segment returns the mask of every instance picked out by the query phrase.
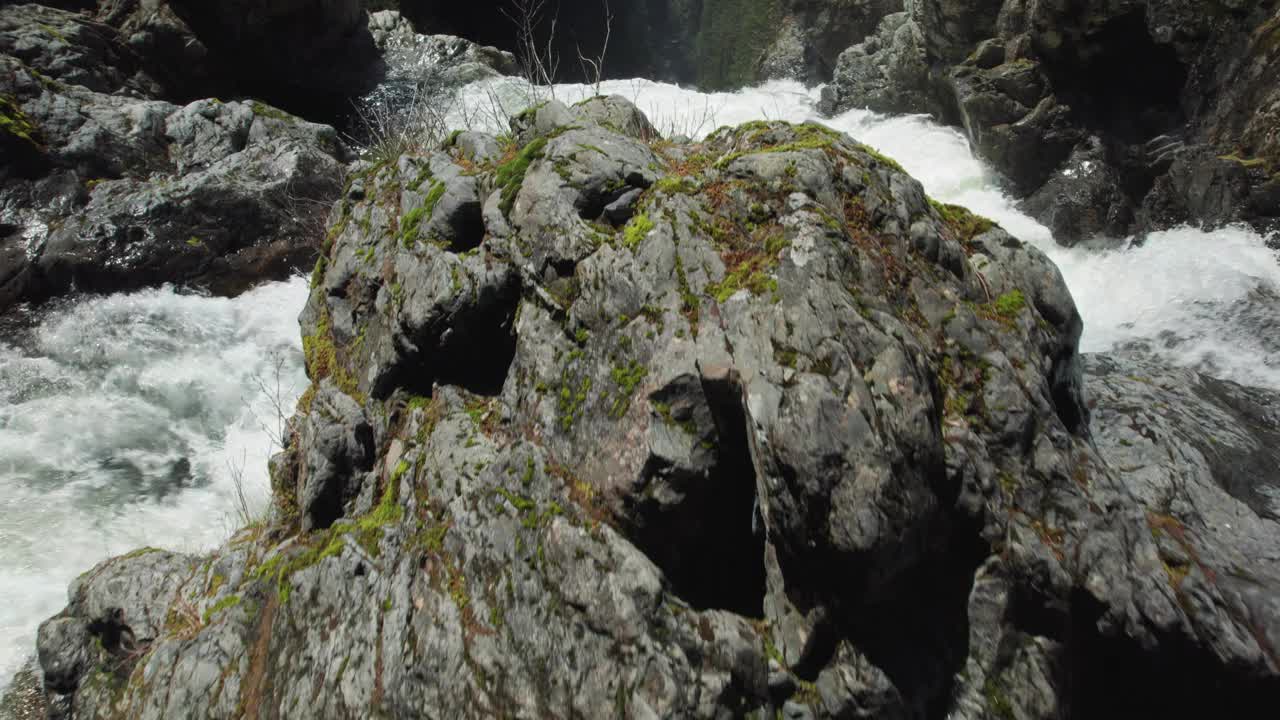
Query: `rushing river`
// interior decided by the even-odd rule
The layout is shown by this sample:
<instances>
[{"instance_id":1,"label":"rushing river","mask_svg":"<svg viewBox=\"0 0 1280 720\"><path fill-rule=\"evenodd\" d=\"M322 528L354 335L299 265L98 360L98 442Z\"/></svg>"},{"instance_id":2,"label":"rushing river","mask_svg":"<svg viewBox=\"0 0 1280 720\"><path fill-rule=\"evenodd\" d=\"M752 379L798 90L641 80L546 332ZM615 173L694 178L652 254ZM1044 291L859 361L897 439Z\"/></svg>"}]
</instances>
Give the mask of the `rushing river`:
<instances>
[{"instance_id":1,"label":"rushing river","mask_svg":"<svg viewBox=\"0 0 1280 720\"><path fill-rule=\"evenodd\" d=\"M194 551L218 544L242 523L241 513L262 514L267 502L266 460L280 431L276 405L290 411L304 387L297 316L307 294L306 280L268 284L233 300L180 294L168 288L113 296L78 299L46 310L32 327L9 329L0 341L0 687L33 651L36 626L65 604L68 582L100 560L146 545Z\"/></svg>"},{"instance_id":2,"label":"rushing river","mask_svg":"<svg viewBox=\"0 0 1280 720\"><path fill-rule=\"evenodd\" d=\"M277 406L288 412L304 387L296 319L307 293L304 280L267 285L233 300L181 294L169 289L77 300L41 310L41 316L0 329L0 687L32 652L36 625L64 605L67 582L102 559L146 544L193 551L216 545L240 523L242 487L250 514L261 512L267 501L266 463L278 432ZM1208 232L1187 228L1152 234L1142 245L1107 251L1059 248L1045 228L1017 210L957 132L918 117L885 117L855 110L824 122L896 158L936 199L966 205L1044 250L1060 267L1085 319L1084 351L1100 351L1127 344L1236 381L1280 388L1280 261L1257 233L1237 228ZM606 82L601 91L630 97L663 132L700 137L719 127L756 119L815 120L816 92L783 81L733 93L707 94L641 80ZM529 94L519 83L507 80L470 85L453 111L457 123L497 130L493 118L521 108ZM567 84L556 89L557 98L570 102L586 97L594 88Z\"/></svg>"}]
</instances>

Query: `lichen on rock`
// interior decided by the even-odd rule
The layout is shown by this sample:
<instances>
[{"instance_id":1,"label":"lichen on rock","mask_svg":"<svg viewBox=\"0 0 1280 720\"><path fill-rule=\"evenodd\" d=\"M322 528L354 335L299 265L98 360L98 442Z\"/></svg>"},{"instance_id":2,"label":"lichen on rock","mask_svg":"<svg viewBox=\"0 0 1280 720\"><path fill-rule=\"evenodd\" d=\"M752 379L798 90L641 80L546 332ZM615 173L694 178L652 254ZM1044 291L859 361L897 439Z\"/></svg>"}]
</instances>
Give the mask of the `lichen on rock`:
<instances>
[{"instance_id":1,"label":"lichen on rock","mask_svg":"<svg viewBox=\"0 0 1280 720\"><path fill-rule=\"evenodd\" d=\"M1075 307L1058 271L1040 252L966 210L935 204L896 163L821 125L760 122L719 130L700 143L674 144L650 134L619 99L574 108L552 101L516 118L506 154L471 158L464 147L501 147L478 137L355 172L330 218L330 239L301 322L312 339L312 388L291 424L288 448L272 462L276 514L204 558L155 553L108 562L79 582L71 605L40 632L51 703L83 717L222 717L507 716L812 717L1057 716L1068 704L1060 677L1081 652L1106 645L1141 654L1187 627L1233 633L1228 647L1181 635L1173 672L1201 671L1251 692L1273 687L1265 635L1252 636L1219 585L1194 586L1215 603L1181 603L1159 558L1176 551L1218 563L1195 533L1146 513L1090 438ZM1269 633L1275 620L1255 603L1250 620ZM1218 574L1183 563L1185 584ZM406 219L417 213L417 242L404 242ZM1254 687L1231 673L1240 666L1259 674Z\"/></svg>"}]
</instances>

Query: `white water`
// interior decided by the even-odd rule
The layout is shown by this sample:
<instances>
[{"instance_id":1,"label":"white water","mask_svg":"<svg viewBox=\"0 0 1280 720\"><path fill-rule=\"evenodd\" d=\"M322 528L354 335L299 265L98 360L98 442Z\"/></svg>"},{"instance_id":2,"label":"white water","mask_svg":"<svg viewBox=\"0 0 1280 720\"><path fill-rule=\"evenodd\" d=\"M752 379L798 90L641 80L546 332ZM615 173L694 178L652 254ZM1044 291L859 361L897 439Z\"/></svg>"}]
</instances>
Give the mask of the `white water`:
<instances>
[{"instance_id":1,"label":"white water","mask_svg":"<svg viewBox=\"0 0 1280 720\"><path fill-rule=\"evenodd\" d=\"M241 465L256 508L265 503L271 437L257 419L273 420L274 410L252 379L273 377L273 355L284 356L282 402L289 409L303 387L296 318L307 294L303 280L266 286L233 301L185 296L166 290L82 300L46 316L21 348L0 343L0 687L31 652L36 624L64 606L66 583L99 560L146 544L193 550L218 543L237 525L235 492L227 462ZM896 158L936 199L968 206L1045 251L1060 267L1085 320L1084 350L1092 352L1139 342L1172 362L1209 370L1221 377L1280 388L1280 264L1258 235L1242 228L1207 232L1186 228L1152 235L1142 247L1108 252L1060 249L1045 228L1016 209L957 132L918 117L892 118L854 111L824 122ZM718 127L757 119L814 120L816 94L794 83L773 83L735 93L703 94L649 81L614 81L601 89L631 98L663 132L701 137ZM508 113L520 110L529 98L527 88L506 80L470 86L454 113L456 124L502 132L506 126L494 121L496 103ZM178 487L168 480L174 462L189 457L194 479ZM592 87L558 86L557 97L570 103L592 94Z\"/></svg>"},{"instance_id":2,"label":"white water","mask_svg":"<svg viewBox=\"0 0 1280 720\"><path fill-rule=\"evenodd\" d=\"M306 280L268 284L232 300L178 294L169 289L82 299L47 313L33 329L0 339L0 688L32 653L37 624L66 605L68 582L101 560L148 544L178 550L198 550L215 546L242 524L234 474L241 473L250 513L264 512L268 495L266 462L277 434L275 399L288 414L305 386L296 318L307 294ZM190 464L189 476L179 471L183 460Z\"/></svg>"}]
</instances>

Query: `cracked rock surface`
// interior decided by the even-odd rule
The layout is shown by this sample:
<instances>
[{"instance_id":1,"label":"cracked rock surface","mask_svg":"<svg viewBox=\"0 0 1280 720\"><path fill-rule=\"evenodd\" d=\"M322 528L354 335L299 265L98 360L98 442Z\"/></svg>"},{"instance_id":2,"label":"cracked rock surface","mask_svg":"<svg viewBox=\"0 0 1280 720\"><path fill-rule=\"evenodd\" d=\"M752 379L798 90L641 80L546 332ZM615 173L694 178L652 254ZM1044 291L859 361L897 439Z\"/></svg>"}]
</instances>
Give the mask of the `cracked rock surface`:
<instances>
[{"instance_id":1,"label":"cracked rock surface","mask_svg":"<svg viewBox=\"0 0 1280 720\"><path fill-rule=\"evenodd\" d=\"M933 202L894 162L823 126L763 122L722 129L697 145L663 141L621 97L570 108L553 101L516 117L509 137L460 136L431 154L357 168L337 204L301 323L311 387L300 402L287 449L272 461L274 514L205 557L148 552L106 562L76 581L68 608L41 627L40 656L54 718L540 717L1124 718L1250 716L1279 690L1274 458L1278 405L1251 391L1133 358L1077 355L1081 320L1058 271L1041 253L966 210Z\"/></svg>"}]
</instances>

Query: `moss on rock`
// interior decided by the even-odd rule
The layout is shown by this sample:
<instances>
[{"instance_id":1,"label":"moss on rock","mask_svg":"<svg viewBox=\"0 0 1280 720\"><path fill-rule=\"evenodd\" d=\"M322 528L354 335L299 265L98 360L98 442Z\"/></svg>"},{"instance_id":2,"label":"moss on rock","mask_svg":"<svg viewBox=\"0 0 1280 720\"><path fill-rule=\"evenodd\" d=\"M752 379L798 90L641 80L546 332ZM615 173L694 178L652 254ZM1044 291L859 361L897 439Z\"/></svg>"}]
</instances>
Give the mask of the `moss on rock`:
<instances>
[{"instance_id":1,"label":"moss on rock","mask_svg":"<svg viewBox=\"0 0 1280 720\"><path fill-rule=\"evenodd\" d=\"M14 96L7 94L0 94L0 133L11 136L34 147L40 147L42 143L42 137L39 129L23 110Z\"/></svg>"}]
</instances>

